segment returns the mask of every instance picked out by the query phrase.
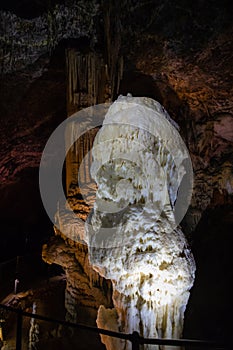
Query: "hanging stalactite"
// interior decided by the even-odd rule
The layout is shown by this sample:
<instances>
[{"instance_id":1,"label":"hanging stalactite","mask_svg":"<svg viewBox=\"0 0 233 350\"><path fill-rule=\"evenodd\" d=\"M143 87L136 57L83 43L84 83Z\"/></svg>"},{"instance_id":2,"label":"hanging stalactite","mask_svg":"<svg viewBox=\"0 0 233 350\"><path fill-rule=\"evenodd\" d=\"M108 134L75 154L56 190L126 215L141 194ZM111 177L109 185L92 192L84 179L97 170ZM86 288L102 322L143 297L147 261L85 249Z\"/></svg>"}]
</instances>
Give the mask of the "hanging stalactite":
<instances>
[{"instance_id":1,"label":"hanging stalactite","mask_svg":"<svg viewBox=\"0 0 233 350\"><path fill-rule=\"evenodd\" d=\"M83 53L75 49L67 49L66 54L67 78L67 106L68 116L69 116L82 109L97 104L111 101L113 97L113 91L118 91L123 72L123 60L122 56L116 63L111 57L108 62L115 66L111 69L102 56L90 50L86 53ZM75 147L69 151L66 160L66 164L67 194L69 191L70 186L78 183L78 176L81 183L90 182L90 176L89 172L90 164L86 162L84 166L80 167L85 156L91 148L97 129L95 132L89 131L77 141ZM91 157L89 157L89 161L91 161ZM113 50L113 57L115 51Z\"/></svg>"}]
</instances>

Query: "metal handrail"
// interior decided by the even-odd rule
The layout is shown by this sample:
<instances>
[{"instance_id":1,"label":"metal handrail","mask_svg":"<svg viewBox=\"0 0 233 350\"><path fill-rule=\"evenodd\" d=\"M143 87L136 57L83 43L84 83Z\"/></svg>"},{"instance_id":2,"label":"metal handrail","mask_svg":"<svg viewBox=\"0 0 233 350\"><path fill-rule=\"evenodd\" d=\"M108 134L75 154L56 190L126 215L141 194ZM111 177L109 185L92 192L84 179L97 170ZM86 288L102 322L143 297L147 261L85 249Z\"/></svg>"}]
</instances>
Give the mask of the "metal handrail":
<instances>
[{"instance_id":1,"label":"metal handrail","mask_svg":"<svg viewBox=\"0 0 233 350\"><path fill-rule=\"evenodd\" d=\"M229 344L211 341L198 340L184 339L175 339L145 338L139 335L139 333L134 331L132 334L129 334L112 331L82 324L69 322L55 319L40 315L32 313L26 312L19 308L15 308L7 305L0 304L0 308L17 314L17 322L16 345L16 350L22 350L22 325L23 317L28 317L40 320L59 324L67 327L71 327L79 329L86 330L96 333L106 335L112 337L123 339L131 341L132 345L132 350L139 350L140 345L146 344L157 345L184 346L200 347L206 349L208 348L221 350L232 349L232 345Z\"/></svg>"}]
</instances>

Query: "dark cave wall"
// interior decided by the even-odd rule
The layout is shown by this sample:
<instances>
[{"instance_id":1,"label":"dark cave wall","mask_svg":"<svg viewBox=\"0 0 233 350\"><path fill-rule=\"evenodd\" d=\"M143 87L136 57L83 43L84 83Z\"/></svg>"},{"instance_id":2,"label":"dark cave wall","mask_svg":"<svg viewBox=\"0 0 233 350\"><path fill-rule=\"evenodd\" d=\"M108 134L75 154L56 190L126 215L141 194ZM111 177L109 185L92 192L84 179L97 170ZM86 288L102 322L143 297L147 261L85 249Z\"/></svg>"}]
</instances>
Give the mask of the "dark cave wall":
<instances>
[{"instance_id":1,"label":"dark cave wall","mask_svg":"<svg viewBox=\"0 0 233 350\"><path fill-rule=\"evenodd\" d=\"M3 236L3 243L0 248L1 258L5 258L21 254L26 250L35 249L40 250L41 243L53 233L52 225L45 211L41 200L39 188L39 167L42 151L52 131L63 121L66 114L66 83L64 62L65 58L64 49L57 48L49 63L46 58L47 67L42 75L34 79L32 66L28 72L20 72L3 76L1 82L1 91L5 92L1 96L1 122L0 179L0 192L1 200L0 204L1 236ZM30 246L25 246L26 237L30 242Z\"/></svg>"},{"instance_id":2,"label":"dark cave wall","mask_svg":"<svg viewBox=\"0 0 233 350\"><path fill-rule=\"evenodd\" d=\"M230 285L233 277L231 260L232 250L230 242L232 241L233 216L232 205L219 205L213 209L209 209L204 212L200 221L195 231L195 240L192 248L197 265L196 277L189 304L186 314L186 327L184 333L194 338L201 339L226 340L232 337L232 323L231 316L233 307L232 298L232 293Z\"/></svg>"}]
</instances>

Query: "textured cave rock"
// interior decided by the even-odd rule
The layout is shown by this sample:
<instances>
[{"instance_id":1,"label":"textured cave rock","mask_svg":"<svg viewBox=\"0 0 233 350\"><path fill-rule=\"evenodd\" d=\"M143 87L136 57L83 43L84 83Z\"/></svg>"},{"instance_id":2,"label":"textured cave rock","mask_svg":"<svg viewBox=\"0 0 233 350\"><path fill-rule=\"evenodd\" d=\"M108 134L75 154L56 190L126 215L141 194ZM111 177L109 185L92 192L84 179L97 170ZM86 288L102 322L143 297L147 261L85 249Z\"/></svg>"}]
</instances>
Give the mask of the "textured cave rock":
<instances>
[{"instance_id":1,"label":"textured cave rock","mask_svg":"<svg viewBox=\"0 0 233 350\"><path fill-rule=\"evenodd\" d=\"M41 56L47 54L53 50L62 39L73 38L77 38L85 36L91 38L93 44L96 40L94 19L97 15L99 6L96 1L89 1L88 6L88 10L83 2L74 2L67 4L57 4L52 7L48 7L46 12L37 17L29 19L22 18L9 11L0 11L1 24L1 38L0 36L1 48L0 65L3 72L10 72L20 70L33 63Z\"/></svg>"},{"instance_id":2,"label":"textured cave rock","mask_svg":"<svg viewBox=\"0 0 233 350\"><path fill-rule=\"evenodd\" d=\"M57 232L57 236L50 240L49 244L44 245L43 250L43 259L49 264L56 264L61 266L64 270L67 281L65 295L65 307L67 311L66 317L66 321L77 322L79 315L79 307L84 306L88 308L98 309L100 303L108 307L112 305L111 296L111 282L104 279L97 274L92 268L88 260L87 248L84 244L75 243L71 240L59 237L59 232Z\"/></svg>"},{"instance_id":3,"label":"textured cave rock","mask_svg":"<svg viewBox=\"0 0 233 350\"><path fill-rule=\"evenodd\" d=\"M154 81L151 85L151 97L157 98L171 114L181 127L181 133L185 140L191 155L194 171L194 191L191 206L186 217L188 231L193 232L204 210L215 203L216 192L224 196L226 202L231 201L232 193L232 133L233 127L232 104L232 72L229 55L233 44L229 38L232 34L232 29L228 28L221 34L215 37L193 57L189 54L181 55L165 45L161 49L160 53L154 57L153 52L155 46L147 46L147 55L151 57L150 64L140 54L136 59L136 66L138 70L152 77Z\"/></svg>"}]
</instances>

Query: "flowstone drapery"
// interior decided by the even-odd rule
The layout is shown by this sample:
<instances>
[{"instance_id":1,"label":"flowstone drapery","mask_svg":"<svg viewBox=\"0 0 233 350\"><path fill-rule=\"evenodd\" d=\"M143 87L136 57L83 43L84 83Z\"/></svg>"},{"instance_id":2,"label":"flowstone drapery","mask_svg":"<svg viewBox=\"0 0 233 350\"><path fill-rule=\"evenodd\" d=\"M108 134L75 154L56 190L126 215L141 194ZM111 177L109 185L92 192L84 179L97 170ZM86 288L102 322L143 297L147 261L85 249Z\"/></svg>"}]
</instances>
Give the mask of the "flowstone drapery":
<instances>
[{"instance_id":1,"label":"flowstone drapery","mask_svg":"<svg viewBox=\"0 0 233 350\"><path fill-rule=\"evenodd\" d=\"M192 178L188 152L177 130L177 126L158 102L148 98L137 98L120 96L109 109L104 121L103 126L97 134L92 151L93 161L91 172L98 186L94 210L86 225L86 240L88 245L91 265L102 276L112 281L114 310L100 306L97 319L97 325L102 328L127 332L137 331L144 337L180 338L182 334L184 315L195 273L195 263L183 233L178 225L187 208L190 195ZM102 341L108 350L119 349L130 349L131 345L123 341L102 336ZM143 349L153 349L149 344Z\"/></svg>"}]
</instances>

